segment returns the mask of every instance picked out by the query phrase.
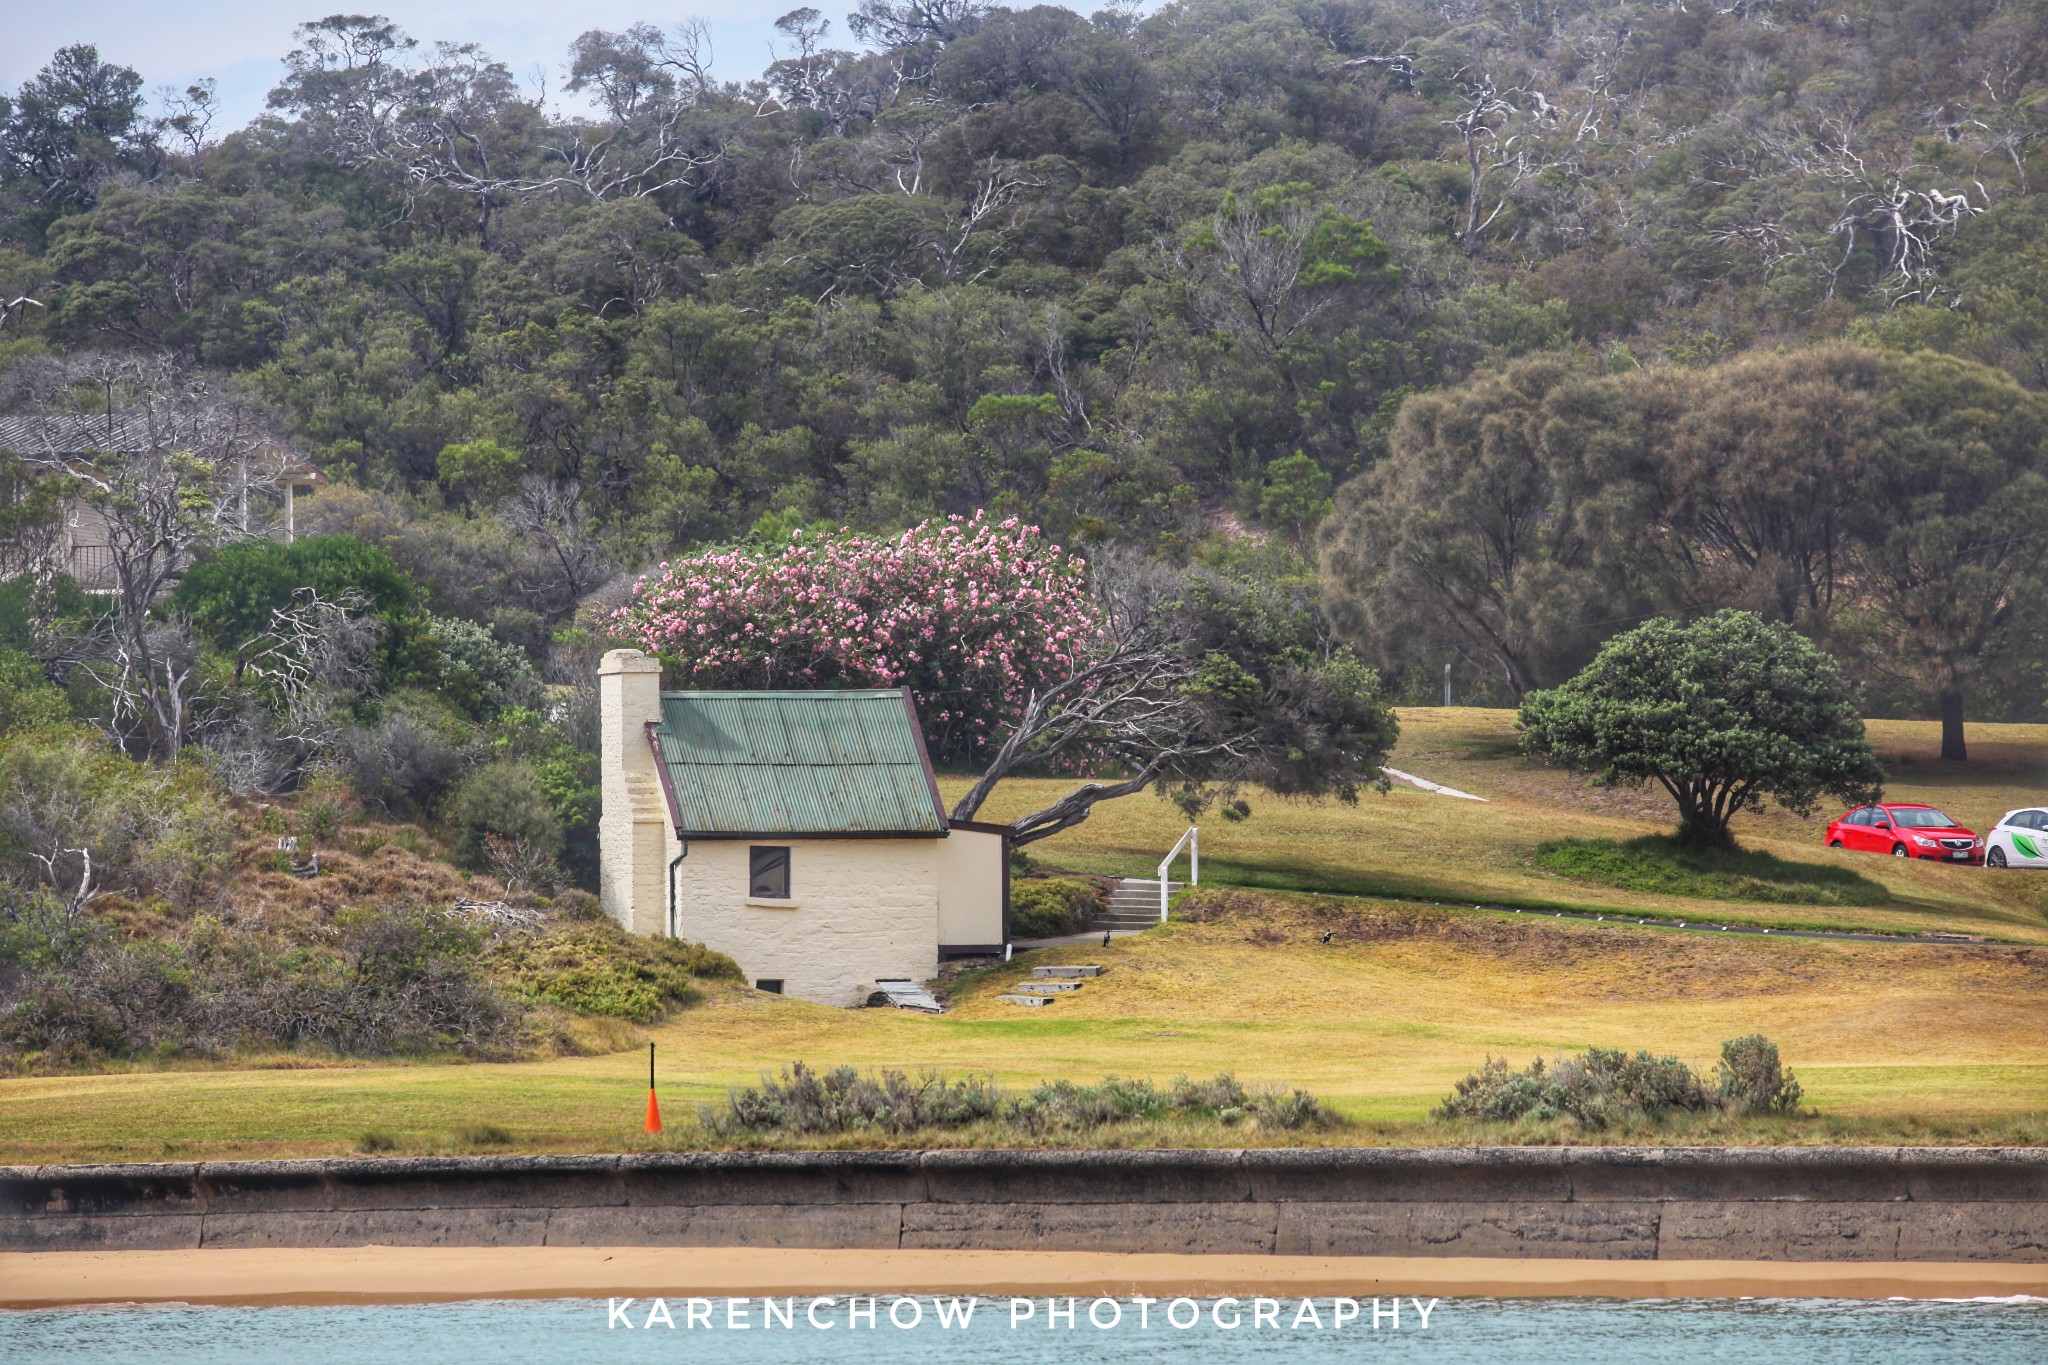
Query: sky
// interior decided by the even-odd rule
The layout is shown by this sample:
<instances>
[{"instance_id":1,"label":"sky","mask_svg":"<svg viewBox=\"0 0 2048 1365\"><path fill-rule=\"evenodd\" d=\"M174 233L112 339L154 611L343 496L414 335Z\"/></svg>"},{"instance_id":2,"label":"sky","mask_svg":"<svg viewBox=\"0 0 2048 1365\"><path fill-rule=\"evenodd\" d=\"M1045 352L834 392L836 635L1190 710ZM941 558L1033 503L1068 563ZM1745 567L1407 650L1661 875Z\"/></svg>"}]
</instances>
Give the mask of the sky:
<instances>
[{"instance_id":1,"label":"sky","mask_svg":"<svg viewBox=\"0 0 2048 1365\"><path fill-rule=\"evenodd\" d=\"M533 68L545 70L549 91L560 92L567 45L581 32L595 28L618 30L644 20L665 27L687 18L704 18L711 30L715 73L726 80L757 76L768 63L773 20L807 0L689 0L678 8L673 0L387 0L111 0L0 0L0 88L13 89L29 78L61 47L80 42L96 43L103 59L137 69L151 92L162 84L181 89L205 76L217 80L222 112L215 136L260 115L298 24L334 13L383 13L423 44L443 39L478 42L530 88ZM837 45L853 46L843 20L845 0L808 0L835 21L830 37Z\"/></svg>"}]
</instances>

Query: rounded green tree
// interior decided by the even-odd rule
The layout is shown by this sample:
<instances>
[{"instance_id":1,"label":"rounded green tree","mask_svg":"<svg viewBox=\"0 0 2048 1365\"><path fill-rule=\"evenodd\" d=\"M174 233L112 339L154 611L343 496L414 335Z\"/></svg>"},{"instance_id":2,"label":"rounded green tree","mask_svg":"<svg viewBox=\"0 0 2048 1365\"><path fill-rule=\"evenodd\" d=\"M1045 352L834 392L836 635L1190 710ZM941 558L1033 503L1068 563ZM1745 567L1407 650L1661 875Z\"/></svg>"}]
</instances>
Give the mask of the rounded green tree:
<instances>
[{"instance_id":1,"label":"rounded green tree","mask_svg":"<svg viewBox=\"0 0 2048 1365\"><path fill-rule=\"evenodd\" d=\"M1760 808L1766 798L1797 814L1809 814L1824 793L1854 804L1877 799L1884 775L1864 734L1855 691L1827 655L1787 626L1766 623L1754 613L1726 610L1692 622L1657 619L1609 641L1583 671L1559 688L1528 694L1517 715L1524 749L1581 769L1599 770L1608 782L1635 787L1654 780L1670 792L1679 809L1679 843L1704 848L1732 846L1728 823L1736 811Z\"/></svg>"}]
</instances>

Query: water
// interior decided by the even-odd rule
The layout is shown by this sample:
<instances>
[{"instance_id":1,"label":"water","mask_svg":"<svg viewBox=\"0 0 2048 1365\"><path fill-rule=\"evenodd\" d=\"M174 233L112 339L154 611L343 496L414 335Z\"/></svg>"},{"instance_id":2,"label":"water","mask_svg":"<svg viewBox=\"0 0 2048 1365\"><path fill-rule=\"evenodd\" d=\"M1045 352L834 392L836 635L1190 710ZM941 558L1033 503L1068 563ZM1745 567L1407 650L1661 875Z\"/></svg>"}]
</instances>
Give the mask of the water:
<instances>
[{"instance_id":1,"label":"water","mask_svg":"<svg viewBox=\"0 0 2048 1365\"><path fill-rule=\"evenodd\" d=\"M847 1325L844 1299L820 1309L823 1331L803 1324L808 1298L795 1300L796 1328L762 1328L759 1300L747 1301L751 1330L726 1329L724 1300L716 1302L715 1328L688 1328L685 1300L667 1301L677 1328L640 1330L646 1300L630 1309L635 1330L607 1329L607 1303L582 1300L492 1301L442 1305L249 1308L170 1306L99 1307L0 1314L0 1361L123 1365L332 1360L361 1365L486 1365L491 1362L698 1361L754 1365L890 1362L1113 1362L1265 1361L1304 1365L1353 1360L1620 1365L1723 1361L1754 1365L1897 1365L1952 1361L1976 1365L2040 1365L2048 1360L2048 1300L1910 1301L1776 1300L1735 1301L1441 1300L1422 1330L1411 1302L1403 1300L1401 1329L1371 1327L1372 1300L1342 1330L1332 1329L1333 1301L1312 1300L1325 1328L1291 1328L1301 1300L1281 1299L1274 1326L1253 1327L1250 1301L1241 1306L1243 1326L1224 1331L1204 1300L1198 1324L1182 1331L1166 1326L1155 1302L1149 1329L1138 1326L1136 1306L1124 1300L1121 1325L1101 1331L1087 1323L1091 1300L1078 1300L1075 1327L1045 1325L1048 1300L1034 1300L1034 1315L1013 1328L1008 1299L978 1299L968 1328L940 1328L933 1299L917 1299L923 1324L905 1331L889 1325L892 1298L883 1297L873 1327Z\"/></svg>"}]
</instances>

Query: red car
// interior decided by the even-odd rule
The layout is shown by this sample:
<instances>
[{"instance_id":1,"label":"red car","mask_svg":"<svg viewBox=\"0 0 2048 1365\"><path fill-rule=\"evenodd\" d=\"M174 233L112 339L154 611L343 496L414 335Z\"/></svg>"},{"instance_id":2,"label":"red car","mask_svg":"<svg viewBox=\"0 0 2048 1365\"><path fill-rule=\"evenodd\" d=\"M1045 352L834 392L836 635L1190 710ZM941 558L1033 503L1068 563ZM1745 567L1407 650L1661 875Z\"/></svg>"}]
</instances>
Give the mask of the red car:
<instances>
[{"instance_id":1,"label":"red car","mask_svg":"<svg viewBox=\"0 0 2048 1365\"><path fill-rule=\"evenodd\" d=\"M1960 825L1936 808L1917 804L1886 804L1859 808L1846 813L1827 827L1826 840L1830 847L1890 854L1902 858L1921 858L1980 865L1985 858L1985 846L1973 831Z\"/></svg>"}]
</instances>

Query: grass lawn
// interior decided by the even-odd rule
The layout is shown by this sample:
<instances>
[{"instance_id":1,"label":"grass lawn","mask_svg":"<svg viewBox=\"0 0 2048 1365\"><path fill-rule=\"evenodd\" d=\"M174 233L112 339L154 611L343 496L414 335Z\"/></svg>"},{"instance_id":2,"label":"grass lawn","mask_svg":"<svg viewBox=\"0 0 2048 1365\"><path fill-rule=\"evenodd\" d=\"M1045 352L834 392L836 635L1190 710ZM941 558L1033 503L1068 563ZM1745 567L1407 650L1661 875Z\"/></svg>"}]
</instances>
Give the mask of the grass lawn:
<instances>
[{"instance_id":1,"label":"grass lawn","mask_svg":"<svg viewBox=\"0 0 2048 1365\"><path fill-rule=\"evenodd\" d=\"M1881 905L1752 903L1632 890L1555 873L1536 862L1537 847L1555 839L1626 841L1671 830L1676 814L1662 789L1601 790L1582 775L1527 762L1517 753L1511 711L1409 707L1401 712L1402 738L1391 762L1403 770L1489 799L1486 803L1461 801L1398 785L1384 796L1368 791L1354 808L1335 802L1253 798L1252 818L1241 822L1202 821L1203 880L1236 885L1543 907L1564 907L1786 927L1843 928L1898 933L1952 932L2012 941L2048 943L2048 873L1992 871L1828 850L1820 837L1835 807L1807 820L1776 811L1737 817L1734 832L1745 847L1799 863L1844 869L1885 888ZM1875 721L1870 736L1891 776L1889 797L1938 805L1982 834L2006 809L2048 800L2048 726L1973 725L1970 762L1942 763L1936 723ZM1086 823L1030 849L1042 861L1078 871L1148 875L1186 825L1166 801L1138 796L1101 807ZM1044 804L1065 787L1056 781L1019 781L999 789L982 818L1009 819ZM965 780L941 780L950 797Z\"/></svg>"},{"instance_id":2,"label":"grass lawn","mask_svg":"<svg viewBox=\"0 0 2048 1365\"><path fill-rule=\"evenodd\" d=\"M517 1149L566 1151L701 1145L691 1108L788 1061L986 1073L1011 1088L1059 1077L1214 1075L1307 1087L1352 1122L1315 1134L1258 1134L1215 1126L1101 1132L1090 1141L1238 1144L1243 1142L1458 1143L1476 1139L1585 1140L1577 1133L1490 1133L1427 1121L1427 1110L1490 1052L1517 1060L1594 1043L1649 1048L1710 1066L1722 1039L1760 1030L1779 1042L1821 1117L1787 1122L1707 1120L1657 1134L1610 1132L1600 1140L1771 1141L2048 1141L2048 953L2030 950L1723 938L1677 931L1354 901L1281 896L1272 904L1093 947L1035 953L1032 961L1102 961L1109 973L1046 1010L1023 1012L995 997L1029 969L1023 961L960 983L953 1011L941 1017L829 1008L732 988L657 1028L671 1132L653 1145L638 1132L645 1060L640 1052L526 1063L141 1072L0 1082L0 1152L10 1161L155 1160L351 1152L368 1131L395 1137L400 1152L467 1150L460 1130L487 1123L508 1130ZM878 1135L840 1145L900 1145Z\"/></svg>"},{"instance_id":3,"label":"grass lawn","mask_svg":"<svg viewBox=\"0 0 2048 1365\"><path fill-rule=\"evenodd\" d=\"M701 1145L692 1108L787 1062L983 1072L1016 1089L1050 1078L1237 1076L1309 1088L1349 1122L1311 1134L1263 1134L1214 1124L1101 1131L1088 1141L1134 1143L1584 1141L1575 1130L1497 1132L1430 1122L1427 1110L1491 1052L1517 1061L1592 1044L1650 1048L1710 1068L1722 1039L1759 1031L1778 1042L1819 1116L1781 1122L1701 1118L1651 1133L1610 1131L1596 1140L1737 1142L1966 1141L2048 1143L2048 950L1769 939L1361 899L1244 897L1211 890L1188 918L1113 945L1035 953L1030 961L1102 961L1110 972L1046 1010L1022 1011L995 998L1029 968L1025 961L957 982L953 1011L937 1018L880 1010L844 1011L732 988L647 1033L660 1044L669 1134L642 1137L644 1052L507 1064L208 1068L0 1080L0 1161L158 1160L349 1153L371 1131L396 1138L398 1152L471 1150L461 1130L495 1124L518 1150L581 1151ZM1820 848L1820 824L1773 814L1741 820L1742 842L1790 860L1848 868L1886 889L1884 905L1755 905L1636 892L1564 877L1535 863L1537 845L1558 838L1629 840L1664 828L1668 813L1645 793L1607 792L1516 758L1505 712L1408 711L1396 767L1496 799L1485 805L1400 789L1355 806L1260 800L1246 823L1204 822L1204 884L1394 892L1442 901L1569 905L1729 922L1824 923L1912 932L1936 928L2048 944L2048 875L1909 864ZM1938 763L1933 725L1873 724L1898 799L1929 800L1982 830L2001 811L2048 795L2048 727L1973 727L1971 765ZM1087 823L1033 849L1046 862L1089 871L1138 873L1157 861L1182 828L1171 805L1142 796L1105 806ZM1054 787L1019 783L986 816L1014 816ZM884 1146L931 1139L873 1135L834 1143Z\"/></svg>"}]
</instances>

